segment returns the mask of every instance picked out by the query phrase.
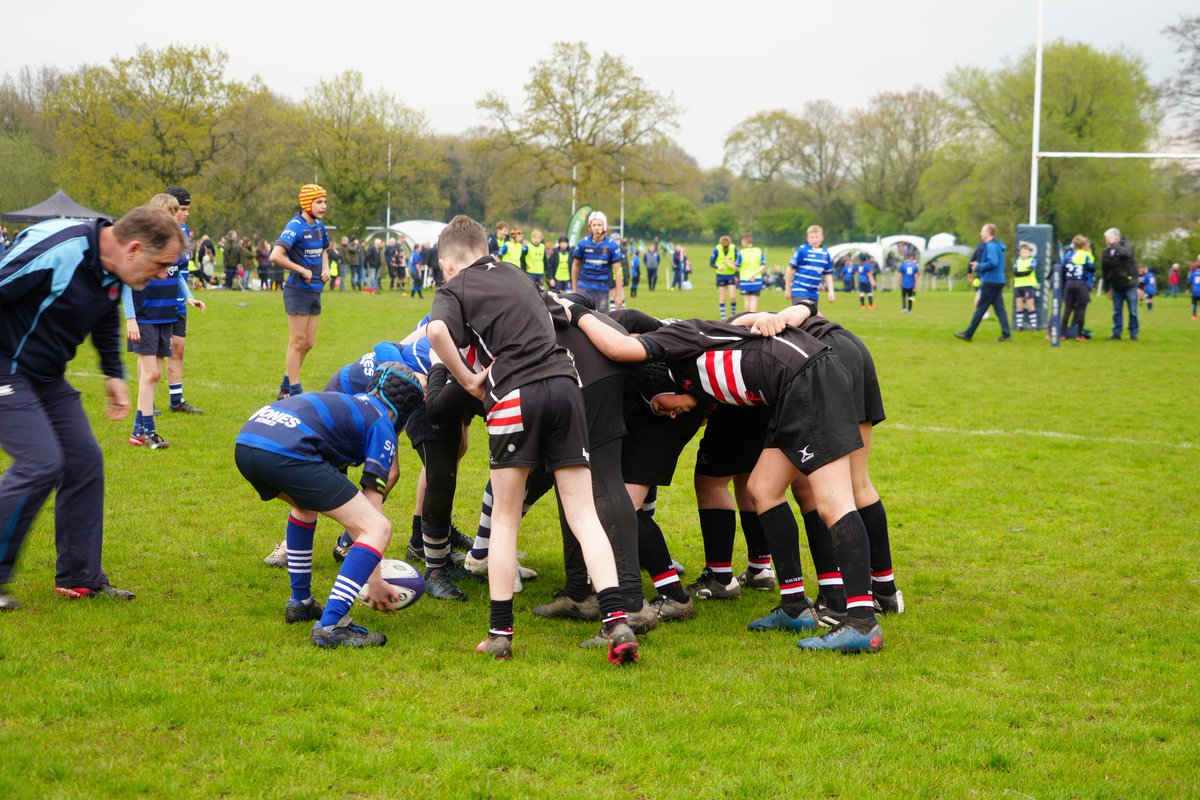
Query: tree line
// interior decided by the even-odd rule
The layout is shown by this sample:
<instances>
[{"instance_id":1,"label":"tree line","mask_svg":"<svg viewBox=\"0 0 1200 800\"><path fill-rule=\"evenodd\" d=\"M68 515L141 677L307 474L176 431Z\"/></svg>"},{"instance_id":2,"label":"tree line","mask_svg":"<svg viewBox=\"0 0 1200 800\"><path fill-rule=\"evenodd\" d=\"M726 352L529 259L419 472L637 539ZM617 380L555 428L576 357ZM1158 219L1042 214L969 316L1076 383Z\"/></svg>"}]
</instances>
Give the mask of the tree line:
<instances>
[{"instance_id":1,"label":"tree line","mask_svg":"<svg viewBox=\"0 0 1200 800\"><path fill-rule=\"evenodd\" d=\"M727 131L723 165L705 170L674 140L682 110L673 96L648 85L619 55L592 53L583 43L561 42L532 66L519 100L487 92L477 101L481 124L458 135L433 134L426 116L387 91L369 89L357 70L329 76L293 100L254 80L239 83L227 75L227 55L217 48L170 46L68 71L29 66L0 80L0 209L12 210L40 201L58 187L101 212L120 212L173 183L187 186L195 197L194 229L216 232L234 227L270 234L294 211L296 187L317 180L331 190L330 223L349 234L382 224L390 196L393 221L465 213L489 222L501 219L561 232L576 201L606 209L614 223L624 181L628 235L684 238L753 231L763 243L795 244L810 223L822 223L830 241L948 230L969 241L984 220L1010 231L1027 217L1033 94L1033 54L1026 51L991 69L954 68L940 88L880 93L859 108L846 108L829 99L749 113ZM1046 47L1041 133L1043 150L1144 151L1163 148L1174 135L1200 142L1200 17L1186 17L1165 32L1180 54L1179 72L1168 85L1154 86L1141 59L1126 51L1101 52L1083 43L1057 41ZM1062 238L1118 226L1133 239L1155 241L1164 254L1200 243L1197 165L1183 162L1046 160L1040 164L1040 215Z\"/></svg>"}]
</instances>

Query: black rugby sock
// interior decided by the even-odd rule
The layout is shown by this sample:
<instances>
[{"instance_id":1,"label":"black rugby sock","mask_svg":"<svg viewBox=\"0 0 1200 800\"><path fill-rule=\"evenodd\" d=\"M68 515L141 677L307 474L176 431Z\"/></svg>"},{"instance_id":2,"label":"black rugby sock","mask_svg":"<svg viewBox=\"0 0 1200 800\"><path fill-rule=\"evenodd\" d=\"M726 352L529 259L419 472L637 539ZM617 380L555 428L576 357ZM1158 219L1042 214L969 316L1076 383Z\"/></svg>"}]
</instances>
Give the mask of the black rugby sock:
<instances>
[{"instance_id":1,"label":"black rugby sock","mask_svg":"<svg viewBox=\"0 0 1200 800\"><path fill-rule=\"evenodd\" d=\"M857 510L848 513L829 528L844 581L848 617L867 619L874 617L873 602L870 592L870 547L866 529Z\"/></svg>"},{"instance_id":2,"label":"black rugby sock","mask_svg":"<svg viewBox=\"0 0 1200 800\"><path fill-rule=\"evenodd\" d=\"M639 510L637 514L638 524L638 548L640 565L646 570L655 586L660 593L682 603L687 603L687 596L682 587L662 531L655 520L645 510Z\"/></svg>"},{"instance_id":3,"label":"black rugby sock","mask_svg":"<svg viewBox=\"0 0 1200 800\"><path fill-rule=\"evenodd\" d=\"M753 575L770 566L771 553L760 521L756 512L752 511L740 511L739 515L743 534L746 544L748 568L748 574Z\"/></svg>"},{"instance_id":4,"label":"black rugby sock","mask_svg":"<svg viewBox=\"0 0 1200 800\"><path fill-rule=\"evenodd\" d=\"M493 600L490 603L489 634L506 636L510 638L513 636L514 620L513 603L512 599L504 600Z\"/></svg>"},{"instance_id":5,"label":"black rugby sock","mask_svg":"<svg viewBox=\"0 0 1200 800\"><path fill-rule=\"evenodd\" d=\"M895 593L896 589L894 580L887 517L883 504L881 499L874 504L858 510L867 532L870 550L870 568L873 581L872 589L875 593L887 596Z\"/></svg>"},{"instance_id":6,"label":"black rugby sock","mask_svg":"<svg viewBox=\"0 0 1200 800\"><path fill-rule=\"evenodd\" d=\"M799 530L794 516L788 504L784 502L758 515L775 564L776 574L781 596L781 604L790 604L803 602L805 598L798 540Z\"/></svg>"},{"instance_id":7,"label":"black rugby sock","mask_svg":"<svg viewBox=\"0 0 1200 800\"><path fill-rule=\"evenodd\" d=\"M703 544L706 566L720 577L727 585L732 575L732 558L736 528L736 518L734 510L718 509L699 509L698 513Z\"/></svg>"},{"instance_id":8,"label":"black rugby sock","mask_svg":"<svg viewBox=\"0 0 1200 800\"><path fill-rule=\"evenodd\" d=\"M803 514L803 519L815 571L817 575L819 597L834 611L845 612L845 595L842 576L838 568L837 558L830 533L816 510Z\"/></svg>"},{"instance_id":9,"label":"black rugby sock","mask_svg":"<svg viewBox=\"0 0 1200 800\"><path fill-rule=\"evenodd\" d=\"M599 591L598 599L601 610L604 630L609 630L618 624L625 623L627 618L619 587L614 586Z\"/></svg>"}]
</instances>

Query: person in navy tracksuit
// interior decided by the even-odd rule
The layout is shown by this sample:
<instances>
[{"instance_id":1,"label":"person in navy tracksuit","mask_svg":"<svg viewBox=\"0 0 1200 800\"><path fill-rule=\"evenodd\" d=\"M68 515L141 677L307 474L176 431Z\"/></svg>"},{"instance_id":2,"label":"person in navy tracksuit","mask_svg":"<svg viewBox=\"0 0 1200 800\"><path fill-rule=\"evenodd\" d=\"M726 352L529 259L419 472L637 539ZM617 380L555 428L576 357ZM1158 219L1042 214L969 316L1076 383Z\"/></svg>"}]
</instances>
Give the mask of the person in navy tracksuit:
<instances>
[{"instance_id":1,"label":"person in navy tracksuit","mask_svg":"<svg viewBox=\"0 0 1200 800\"><path fill-rule=\"evenodd\" d=\"M980 295L971 321L967 329L953 334L959 339L970 341L988 309L993 307L1001 327L1002 334L998 341L1004 342L1012 339L1003 300L1003 291L1006 281L1006 263L1005 246L996 237L996 225L988 223L981 228L982 252L976 267L980 282Z\"/></svg>"},{"instance_id":2,"label":"person in navy tracksuit","mask_svg":"<svg viewBox=\"0 0 1200 800\"><path fill-rule=\"evenodd\" d=\"M0 610L13 610L21 605L5 591L27 532L51 489L56 488L55 519L57 555L55 592L73 599L102 595L131 600L134 593L112 587L101 565L104 505L103 458L76 390L64 378L66 366L89 333L100 355L102 371L107 378L108 416L122 420L130 411L121 358L117 308L122 283L141 290L151 279L163 279L185 245L176 218L162 209L136 207L113 224L107 221L49 220L24 230L0 262L0 446L13 460L0 482Z\"/></svg>"}]
</instances>

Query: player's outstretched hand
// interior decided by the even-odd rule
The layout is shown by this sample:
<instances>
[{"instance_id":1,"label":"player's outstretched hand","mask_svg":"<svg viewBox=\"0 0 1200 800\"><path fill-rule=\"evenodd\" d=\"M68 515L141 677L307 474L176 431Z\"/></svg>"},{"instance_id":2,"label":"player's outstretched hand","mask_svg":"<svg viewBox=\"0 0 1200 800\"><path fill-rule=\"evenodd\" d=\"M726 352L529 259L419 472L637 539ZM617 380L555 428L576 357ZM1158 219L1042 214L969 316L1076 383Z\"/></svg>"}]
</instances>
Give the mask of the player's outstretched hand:
<instances>
[{"instance_id":1,"label":"player's outstretched hand","mask_svg":"<svg viewBox=\"0 0 1200 800\"><path fill-rule=\"evenodd\" d=\"M105 414L112 420L122 420L128 415L130 408L130 398L127 385L124 380L117 378L107 378L106 383L106 395Z\"/></svg>"},{"instance_id":2,"label":"player's outstretched hand","mask_svg":"<svg viewBox=\"0 0 1200 800\"><path fill-rule=\"evenodd\" d=\"M189 305L196 308L203 313L206 309L206 304L202 301L198 299L193 297L194 298L188 298L186 302Z\"/></svg>"}]
</instances>

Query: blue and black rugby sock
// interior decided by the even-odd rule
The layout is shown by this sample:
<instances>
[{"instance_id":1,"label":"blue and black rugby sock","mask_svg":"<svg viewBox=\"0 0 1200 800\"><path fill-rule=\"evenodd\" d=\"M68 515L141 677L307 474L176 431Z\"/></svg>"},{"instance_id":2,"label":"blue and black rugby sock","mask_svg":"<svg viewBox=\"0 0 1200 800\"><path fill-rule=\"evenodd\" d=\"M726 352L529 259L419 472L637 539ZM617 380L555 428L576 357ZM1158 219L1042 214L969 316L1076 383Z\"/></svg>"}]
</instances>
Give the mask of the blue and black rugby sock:
<instances>
[{"instance_id":1,"label":"blue and black rugby sock","mask_svg":"<svg viewBox=\"0 0 1200 800\"><path fill-rule=\"evenodd\" d=\"M181 381L180 383L173 383L169 384L170 405L177 406L183 402L183 385Z\"/></svg>"}]
</instances>

